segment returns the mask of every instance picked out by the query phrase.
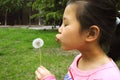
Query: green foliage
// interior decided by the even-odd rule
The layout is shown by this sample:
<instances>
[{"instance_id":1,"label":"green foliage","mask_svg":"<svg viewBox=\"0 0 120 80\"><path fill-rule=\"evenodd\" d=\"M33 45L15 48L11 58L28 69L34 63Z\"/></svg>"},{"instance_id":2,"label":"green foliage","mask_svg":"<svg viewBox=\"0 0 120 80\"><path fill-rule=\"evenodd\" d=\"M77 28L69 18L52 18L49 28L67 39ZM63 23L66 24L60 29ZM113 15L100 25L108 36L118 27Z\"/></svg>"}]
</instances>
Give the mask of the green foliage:
<instances>
[{"instance_id":1,"label":"green foliage","mask_svg":"<svg viewBox=\"0 0 120 80\"><path fill-rule=\"evenodd\" d=\"M8 13L11 13L14 9L14 11L19 10L22 6L22 2L24 1L20 0L0 0L0 5L1 15L2 13L5 18L5 22L4 22L6 26L7 24L7 17Z\"/></svg>"},{"instance_id":2,"label":"green foliage","mask_svg":"<svg viewBox=\"0 0 120 80\"><path fill-rule=\"evenodd\" d=\"M0 8L5 14L6 12L9 13L13 11L11 10L16 10L21 8L22 6L22 0L0 0Z\"/></svg>"},{"instance_id":3,"label":"green foliage","mask_svg":"<svg viewBox=\"0 0 120 80\"><path fill-rule=\"evenodd\" d=\"M54 0L36 0L33 4L33 6L32 4L33 9L38 10L38 13L33 15L31 18L38 17L36 18L43 17L44 23L47 24L51 24L52 23L55 27L56 23L57 25L61 23L63 12L66 5L67 0L56 0L58 1Z\"/></svg>"},{"instance_id":4,"label":"green foliage","mask_svg":"<svg viewBox=\"0 0 120 80\"><path fill-rule=\"evenodd\" d=\"M53 1L55 0L36 0L33 4L33 9L40 10L48 10L49 8L53 8L54 6Z\"/></svg>"}]
</instances>

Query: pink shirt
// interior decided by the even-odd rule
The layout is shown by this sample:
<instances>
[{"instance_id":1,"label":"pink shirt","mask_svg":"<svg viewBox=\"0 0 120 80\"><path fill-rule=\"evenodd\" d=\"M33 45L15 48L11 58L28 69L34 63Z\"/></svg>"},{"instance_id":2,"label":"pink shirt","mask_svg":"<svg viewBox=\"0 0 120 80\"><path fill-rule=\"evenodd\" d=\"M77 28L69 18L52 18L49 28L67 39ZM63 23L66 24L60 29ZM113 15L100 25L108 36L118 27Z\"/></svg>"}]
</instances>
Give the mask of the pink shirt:
<instances>
[{"instance_id":1,"label":"pink shirt","mask_svg":"<svg viewBox=\"0 0 120 80\"><path fill-rule=\"evenodd\" d=\"M80 59L81 55L78 55L74 60L72 64L70 66L68 72L65 77L64 80L120 80L120 72L114 61L112 60L108 63L96 69L88 71L81 71L81 70L77 68L77 61Z\"/></svg>"},{"instance_id":2,"label":"pink shirt","mask_svg":"<svg viewBox=\"0 0 120 80\"><path fill-rule=\"evenodd\" d=\"M68 72L65 77L64 80L120 80L120 72L117 66L113 60L112 60L108 63L96 69L88 71L81 71L81 70L77 68L77 63L81 56L81 54L77 56L76 57L73 62L70 66L68 70ZM49 76L43 79L44 80L56 80L54 76L52 75L53 76Z\"/></svg>"}]
</instances>

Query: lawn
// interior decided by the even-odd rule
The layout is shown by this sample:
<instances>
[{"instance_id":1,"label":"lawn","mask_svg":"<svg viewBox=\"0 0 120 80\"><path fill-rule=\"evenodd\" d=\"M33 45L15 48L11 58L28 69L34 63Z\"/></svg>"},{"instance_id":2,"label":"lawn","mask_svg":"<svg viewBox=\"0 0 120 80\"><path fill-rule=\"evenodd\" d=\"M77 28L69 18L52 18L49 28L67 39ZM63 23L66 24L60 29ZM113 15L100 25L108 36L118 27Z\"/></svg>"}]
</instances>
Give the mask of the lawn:
<instances>
[{"instance_id":1,"label":"lawn","mask_svg":"<svg viewBox=\"0 0 120 80\"><path fill-rule=\"evenodd\" d=\"M32 42L34 39L39 37L43 39L45 43L43 47L41 48L42 54L42 65L49 69L50 71L56 75L57 79L58 80L63 80L64 75L67 73L67 69L68 67L71 63L74 58L77 54L76 51L72 51L68 52L63 51L60 49L60 45L56 43L55 38L55 36L57 32L56 30L34 30L22 28L0 28L0 80L35 80L35 76L34 73L37 68L40 64L40 54L37 50L32 47ZM119 61L116 63L120 66Z\"/></svg>"}]
</instances>

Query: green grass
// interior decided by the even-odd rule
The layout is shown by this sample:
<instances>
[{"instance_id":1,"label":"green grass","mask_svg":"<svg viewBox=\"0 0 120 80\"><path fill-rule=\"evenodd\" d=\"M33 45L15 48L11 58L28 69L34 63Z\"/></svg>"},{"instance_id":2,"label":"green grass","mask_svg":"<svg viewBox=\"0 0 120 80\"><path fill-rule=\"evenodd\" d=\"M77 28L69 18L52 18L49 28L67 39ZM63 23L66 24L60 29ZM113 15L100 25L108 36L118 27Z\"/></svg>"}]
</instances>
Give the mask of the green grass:
<instances>
[{"instance_id":1,"label":"green grass","mask_svg":"<svg viewBox=\"0 0 120 80\"><path fill-rule=\"evenodd\" d=\"M56 30L43 31L41 30L35 30L16 28L0 28L0 80L35 80L35 75L34 73L36 69L37 69L40 64L40 59L39 54L40 56L39 52L38 52L32 47L32 43L33 39L37 38L39 37L43 39L45 43L41 50L42 52L42 65L49 69L50 71L56 75L57 79L58 80L62 80L64 76L67 72L67 69L70 64L72 61L75 55L76 54L72 54L72 52L65 52L60 49L60 45L56 43L55 38L55 36L57 32Z\"/></svg>"},{"instance_id":2,"label":"green grass","mask_svg":"<svg viewBox=\"0 0 120 80\"><path fill-rule=\"evenodd\" d=\"M63 80L64 75L67 73L68 66L69 66L76 55L76 53L77 52L67 52L63 51L60 49L60 45L56 43L55 38L55 36L57 32L56 30L49 30L45 31L39 30L34 30L18 28L0 28L0 80L35 80L35 75L34 73L36 69L37 69L40 64L40 56L39 52L38 52L32 47L32 43L33 39L40 37L41 38L44 40L45 44L42 48L41 50L42 52L42 65L46 67L48 69L53 73L56 75L57 80ZM118 61L117 63L120 68L120 62Z\"/></svg>"}]
</instances>

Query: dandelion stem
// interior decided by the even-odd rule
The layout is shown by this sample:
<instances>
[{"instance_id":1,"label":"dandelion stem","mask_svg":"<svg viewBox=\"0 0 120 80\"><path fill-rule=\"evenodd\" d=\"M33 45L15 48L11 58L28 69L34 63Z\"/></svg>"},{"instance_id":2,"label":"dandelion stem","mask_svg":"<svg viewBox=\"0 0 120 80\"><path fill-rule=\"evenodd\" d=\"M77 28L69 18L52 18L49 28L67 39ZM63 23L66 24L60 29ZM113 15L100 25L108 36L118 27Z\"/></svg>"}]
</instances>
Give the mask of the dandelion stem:
<instances>
[{"instance_id":1,"label":"dandelion stem","mask_svg":"<svg viewBox=\"0 0 120 80\"><path fill-rule=\"evenodd\" d=\"M40 65L42 65L42 56L41 49L39 47L40 56L39 54L40 60Z\"/></svg>"}]
</instances>

